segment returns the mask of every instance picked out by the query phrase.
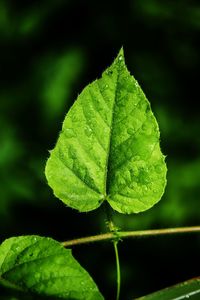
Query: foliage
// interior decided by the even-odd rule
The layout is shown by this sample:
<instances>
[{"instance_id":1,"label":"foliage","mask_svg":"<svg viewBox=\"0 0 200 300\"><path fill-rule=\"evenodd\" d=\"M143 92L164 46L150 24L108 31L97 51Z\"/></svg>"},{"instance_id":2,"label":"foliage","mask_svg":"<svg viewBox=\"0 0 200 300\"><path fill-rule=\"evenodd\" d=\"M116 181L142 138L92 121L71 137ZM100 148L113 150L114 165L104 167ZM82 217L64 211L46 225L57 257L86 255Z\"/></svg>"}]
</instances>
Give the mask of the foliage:
<instances>
[{"instance_id":1,"label":"foliage","mask_svg":"<svg viewBox=\"0 0 200 300\"><path fill-rule=\"evenodd\" d=\"M81 211L88 211L97 208L105 200L116 210L123 213L131 213L146 210L158 201L162 195L166 182L166 166L159 145L159 132L157 123L152 113L148 102L135 80L128 72L124 60L122 48L113 64L103 74L101 79L97 80L84 89L65 118L62 131L55 148L51 153L46 169L46 174L50 185L54 190L56 195L68 205ZM77 262L73 257L70 250L65 248L59 243L51 239L35 236L28 236L14 237L6 240L0 247L0 283L7 288L30 294L66 299L104 299L90 276ZM176 295L185 297L198 294L199 280L194 281L144 297L144 299L156 299L163 298L170 299ZM114 245L117 262L117 300L120 294L120 269L117 245L120 236L111 220L107 220L110 230L115 233Z\"/></svg>"},{"instance_id":2,"label":"foliage","mask_svg":"<svg viewBox=\"0 0 200 300\"><path fill-rule=\"evenodd\" d=\"M122 48L112 66L103 73L102 78L95 81L84 89L68 113L64 121L61 133L56 146L47 162L46 173L49 184L53 189L56 196L69 206L80 211L89 211L99 207L103 201L107 201L117 211L123 213L137 213L148 209L161 199L166 182L166 167L164 161L164 157L161 153L159 143L159 132L157 123L152 113L148 102L135 79L130 75L126 67Z\"/></svg>"},{"instance_id":3,"label":"foliage","mask_svg":"<svg viewBox=\"0 0 200 300\"><path fill-rule=\"evenodd\" d=\"M47 295L65 299L83 299L98 300L103 299L100 294L96 286L88 274L77 262L73 257L70 250L65 248L59 243L49 238L44 238L37 236L22 236L8 239L0 246L0 283L8 287L21 291L27 291L41 295Z\"/></svg>"},{"instance_id":4,"label":"foliage","mask_svg":"<svg viewBox=\"0 0 200 300\"><path fill-rule=\"evenodd\" d=\"M1 81L0 86L0 136L1 140L0 157L0 187L1 191L0 214L1 241L13 235L32 234L38 233L42 236L51 236L59 240L71 239L76 236L89 235L105 230L104 217L100 209L81 215L70 209L63 210L63 206L55 199L46 184L43 170L47 155L47 150L52 147L66 112L84 86L95 78L124 43L126 53L126 61L150 100L161 131L161 148L167 156L168 172L168 184L162 201L151 210L133 216L115 213L113 217L118 226L124 229L140 229L195 225L199 224L199 202L200 190L199 179L200 165L199 112L198 95L199 53L200 7L198 2L178 1L124 1L118 5L113 0L96 2L89 1L85 4L79 0L74 1L54 0L29 2L25 1L1 0L0 6ZM200 274L197 262L199 255L200 245L198 237L182 236L177 238L142 239L123 242L122 259L123 284L122 289L124 299L130 299L133 295L133 285L135 297L146 294ZM112 297L115 278L115 270L112 259L112 247L100 245L75 248L76 256L95 278L102 291L108 299ZM102 268L97 272L92 260L98 261Z\"/></svg>"},{"instance_id":5,"label":"foliage","mask_svg":"<svg viewBox=\"0 0 200 300\"><path fill-rule=\"evenodd\" d=\"M129 73L125 65L122 48L112 66L104 72L101 79L97 80L84 89L69 112L64 122L62 131L56 147L52 152L47 164L46 172L49 183L61 199L70 206L82 211L87 211L97 208L103 200L107 200L114 209L124 213L140 212L149 208L159 200L163 193L166 182L166 166L159 145L159 132L157 123L152 113L148 102L135 80ZM103 299L94 283L85 270L81 268L72 256L70 250L66 250L59 244L50 239L33 236L23 236L8 239L0 246L0 283L14 289L37 293L41 295L54 296L65 299ZM118 260L118 255L115 241L115 249Z\"/></svg>"}]
</instances>

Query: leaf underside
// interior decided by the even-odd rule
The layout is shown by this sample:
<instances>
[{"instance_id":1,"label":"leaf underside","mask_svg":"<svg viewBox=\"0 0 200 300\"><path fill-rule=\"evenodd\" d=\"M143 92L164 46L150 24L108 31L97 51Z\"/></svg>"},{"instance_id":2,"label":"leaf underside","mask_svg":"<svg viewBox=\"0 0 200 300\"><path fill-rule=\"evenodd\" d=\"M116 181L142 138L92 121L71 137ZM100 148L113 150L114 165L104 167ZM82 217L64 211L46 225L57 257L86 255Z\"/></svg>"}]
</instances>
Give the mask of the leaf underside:
<instances>
[{"instance_id":1,"label":"leaf underside","mask_svg":"<svg viewBox=\"0 0 200 300\"><path fill-rule=\"evenodd\" d=\"M22 236L7 239L0 247L0 284L13 289L36 294L64 299L74 299L82 300L86 299L93 300L102 300L103 298L98 290L97 286L89 275L79 264L73 257L70 250L65 248L59 243L49 238L45 238L37 236Z\"/></svg>"},{"instance_id":2,"label":"leaf underside","mask_svg":"<svg viewBox=\"0 0 200 300\"><path fill-rule=\"evenodd\" d=\"M175 285L171 287L167 288L164 289L151 294L140 298L137 298L137 300L161 300L159 299L166 300L182 300L186 299L195 300L199 300L200 298L200 277L194 279L192 279L188 281Z\"/></svg>"},{"instance_id":3,"label":"leaf underside","mask_svg":"<svg viewBox=\"0 0 200 300\"><path fill-rule=\"evenodd\" d=\"M127 69L122 48L113 63L103 74L101 78L88 85L81 93L67 114L55 148L51 151L46 167L46 176L49 184L56 196L69 206L82 212L93 210L100 206L103 201L108 201L111 207L121 213L137 213L148 209L160 200L166 184L166 165L160 149L159 141L160 135L158 125L150 107L149 103L137 82Z\"/></svg>"}]
</instances>

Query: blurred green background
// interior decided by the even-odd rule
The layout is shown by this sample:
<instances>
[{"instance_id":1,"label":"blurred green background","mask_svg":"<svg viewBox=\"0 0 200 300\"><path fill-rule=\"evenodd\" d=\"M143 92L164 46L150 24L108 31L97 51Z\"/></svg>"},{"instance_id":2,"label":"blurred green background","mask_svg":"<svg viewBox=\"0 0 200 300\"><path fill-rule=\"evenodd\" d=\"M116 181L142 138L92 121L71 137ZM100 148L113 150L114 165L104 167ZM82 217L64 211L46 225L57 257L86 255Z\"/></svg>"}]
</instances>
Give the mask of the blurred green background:
<instances>
[{"instance_id":1,"label":"blurred green background","mask_svg":"<svg viewBox=\"0 0 200 300\"><path fill-rule=\"evenodd\" d=\"M114 218L119 227L124 230L200 225L200 121L199 98L199 71L200 3L196 1L176 1L136 0L119 2L113 1L48 0L38 1L28 1L0 0L0 66L1 70L0 93L0 192L0 218L1 240L11 236L26 234L36 234L50 236L58 240L64 240L105 231L105 217L102 209L86 214L81 214L67 207L54 197L46 182L44 171L49 149L54 148L65 114L83 88L90 82L99 77L104 69L109 66L123 44L128 68L139 82L151 104L160 126L162 150L167 157L168 173L168 184L162 201L149 211L135 215L125 216L115 213ZM124 241L119 246L122 268L122 300L130 299L199 275L200 236L196 235L152 238ZM111 243L74 247L74 255L95 279L106 299L114 299L115 287L115 262Z\"/></svg>"}]
</instances>

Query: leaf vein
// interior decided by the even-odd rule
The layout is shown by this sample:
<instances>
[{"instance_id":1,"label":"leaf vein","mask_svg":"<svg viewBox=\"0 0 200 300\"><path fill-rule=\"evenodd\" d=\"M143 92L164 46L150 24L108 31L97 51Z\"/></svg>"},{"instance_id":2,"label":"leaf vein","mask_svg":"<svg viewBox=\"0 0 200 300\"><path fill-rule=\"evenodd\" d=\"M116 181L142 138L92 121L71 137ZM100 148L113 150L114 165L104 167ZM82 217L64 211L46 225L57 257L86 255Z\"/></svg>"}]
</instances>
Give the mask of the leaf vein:
<instances>
[{"instance_id":1,"label":"leaf vein","mask_svg":"<svg viewBox=\"0 0 200 300\"><path fill-rule=\"evenodd\" d=\"M136 110L138 106L141 101L138 101L138 102L134 107L129 114L130 115ZM116 125L122 122L128 118L128 115L125 116L125 117L120 120L120 119L114 124Z\"/></svg>"},{"instance_id":2,"label":"leaf vein","mask_svg":"<svg viewBox=\"0 0 200 300\"><path fill-rule=\"evenodd\" d=\"M111 124L110 129L109 140L107 154L105 168L105 176L104 174L105 180L105 195L109 194L108 193L108 191L107 176L110 169L110 162L109 158L111 150L112 142L112 130L114 118L114 108L116 101L117 93L117 89L119 78L119 68L118 70L116 81L115 88L115 94L113 103L111 111L112 113Z\"/></svg>"},{"instance_id":3,"label":"leaf vein","mask_svg":"<svg viewBox=\"0 0 200 300\"><path fill-rule=\"evenodd\" d=\"M128 141L135 138L135 134L139 131L140 131L146 120L146 118L141 124L134 132L134 133L131 134L130 137L129 137L125 140L123 141L115 147L112 149L114 151L120 147L120 146L124 144Z\"/></svg>"},{"instance_id":4,"label":"leaf vein","mask_svg":"<svg viewBox=\"0 0 200 300\"><path fill-rule=\"evenodd\" d=\"M135 155L135 154L133 155L128 159L123 160L123 161L114 168L113 167L112 172L118 170L123 166L130 162L130 161ZM158 142L156 141L153 147L153 149L149 156L149 160L150 159L152 155L154 150L155 150L155 147ZM146 164L146 160L141 159L142 162L143 160Z\"/></svg>"},{"instance_id":5,"label":"leaf vein","mask_svg":"<svg viewBox=\"0 0 200 300\"><path fill-rule=\"evenodd\" d=\"M96 111L97 113L103 122L105 123L108 128L109 128L109 125L108 124L103 117L99 111L100 110L94 109L95 113ZM89 94L91 99L92 99L91 103L92 103L93 108L95 108L94 105L94 100L93 102L94 96L93 97L92 93L89 88Z\"/></svg>"},{"instance_id":6,"label":"leaf vein","mask_svg":"<svg viewBox=\"0 0 200 300\"><path fill-rule=\"evenodd\" d=\"M81 139L76 139L76 141L80 147L89 159L91 159L96 165L97 166L101 169L103 168L101 166L97 164L97 160L95 158L92 154L92 152L89 152L89 149L86 149L84 145L81 141ZM67 137L65 138L68 138L65 132L66 131L61 132Z\"/></svg>"},{"instance_id":7,"label":"leaf vein","mask_svg":"<svg viewBox=\"0 0 200 300\"><path fill-rule=\"evenodd\" d=\"M82 182L85 186L94 192L97 192L99 195L100 191L98 189L93 187L88 184L88 182L84 181L76 172L67 165L60 155L59 156L56 154L57 157L64 166L75 175L78 180Z\"/></svg>"},{"instance_id":8,"label":"leaf vein","mask_svg":"<svg viewBox=\"0 0 200 300\"><path fill-rule=\"evenodd\" d=\"M145 204L138 198L136 199L128 196L121 193L118 193L116 194L129 199L134 199L134 200L139 202L143 204L145 207Z\"/></svg>"},{"instance_id":9,"label":"leaf vein","mask_svg":"<svg viewBox=\"0 0 200 300\"><path fill-rule=\"evenodd\" d=\"M106 101L104 96L102 92L99 84L99 80L97 80L96 83L98 85L96 85L102 98L104 102L110 111L110 107L109 107L107 102Z\"/></svg>"},{"instance_id":10,"label":"leaf vein","mask_svg":"<svg viewBox=\"0 0 200 300\"><path fill-rule=\"evenodd\" d=\"M104 151L105 153L106 151L106 150L103 145L100 141L99 137L98 136L94 131L92 127L90 125L88 121L88 118L85 112L83 103L81 102L80 101L82 109L84 117L85 117L85 120L88 126L91 130L93 132L94 136L101 147Z\"/></svg>"}]
</instances>

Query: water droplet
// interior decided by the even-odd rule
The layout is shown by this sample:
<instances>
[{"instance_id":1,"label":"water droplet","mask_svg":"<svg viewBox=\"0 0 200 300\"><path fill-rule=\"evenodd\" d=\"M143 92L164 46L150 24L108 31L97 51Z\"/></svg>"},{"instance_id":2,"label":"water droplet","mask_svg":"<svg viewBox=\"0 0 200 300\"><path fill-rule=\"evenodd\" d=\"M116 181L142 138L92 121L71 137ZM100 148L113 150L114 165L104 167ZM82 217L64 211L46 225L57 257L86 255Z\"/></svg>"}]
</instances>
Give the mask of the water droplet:
<instances>
[{"instance_id":1,"label":"water droplet","mask_svg":"<svg viewBox=\"0 0 200 300\"><path fill-rule=\"evenodd\" d=\"M71 117L73 122L75 123L80 121L79 118L80 117L76 114L73 114Z\"/></svg>"},{"instance_id":2,"label":"water droplet","mask_svg":"<svg viewBox=\"0 0 200 300\"><path fill-rule=\"evenodd\" d=\"M71 128L65 130L65 135L70 138L75 136L75 134L73 130L74 129L69 129Z\"/></svg>"},{"instance_id":3,"label":"water droplet","mask_svg":"<svg viewBox=\"0 0 200 300\"><path fill-rule=\"evenodd\" d=\"M122 55L120 55L118 59L120 61L124 60L123 59Z\"/></svg>"},{"instance_id":4,"label":"water droplet","mask_svg":"<svg viewBox=\"0 0 200 300\"><path fill-rule=\"evenodd\" d=\"M139 85L137 81L136 79L135 81L135 85L138 89Z\"/></svg>"},{"instance_id":5,"label":"water droplet","mask_svg":"<svg viewBox=\"0 0 200 300\"><path fill-rule=\"evenodd\" d=\"M150 135L152 132L152 130L150 126L149 125L145 123L145 124L142 125L142 129L145 133L146 135Z\"/></svg>"},{"instance_id":6,"label":"water droplet","mask_svg":"<svg viewBox=\"0 0 200 300\"><path fill-rule=\"evenodd\" d=\"M145 122L142 126L142 128L144 131L148 129L148 126Z\"/></svg>"},{"instance_id":7,"label":"water droplet","mask_svg":"<svg viewBox=\"0 0 200 300\"><path fill-rule=\"evenodd\" d=\"M109 76L113 74L113 71L111 70L107 70L106 74L107 72L107 76L108 74Z\"/></svg>"},{"instance_id":8,"label":"water droplet","mask_svg":"<svg viewBox=\"0 0 200 300\"><path fill-rule=\"evenodd\" d=\"M157 165L155 166L155 170L157 173L161 173L162 171L162 166L161 165Z\"/></svg>"},{"instance_id":9,"label":"water droplet","mask_svg":"<svg viewBox=\"0 0 200 300\"><path fill-rule=\"evenodd\" d=\"M119 186L127 185L126 184L126 182L124 178L123 177L119 177L117 182Z\"/></svg>"},{"instance_id":10,"label":"water droplet","mask_svg":"<svg viewBox=\"0 0 200 300\"><path fill-rule=\"evenodd\" d=\"M89 137L90 137L92 133L92 129L90 127L86 127L85 130L85 134Z\"/></svg>"},{"instance_id":11,"label":"water droplet","mask_svg":"<svg viewBox=\"0 0 200 300\"><path fill-rule=\"evenodd\" d=\"M137 188L137 183L135 179L136 178L132 179L135 180L131 182L130 188L134 190L138 189Z\"/></svg>"},{"instance_id":12,"label":"water droplet","mask_svg":"<svg viewBox=\"0 0 200 300\"><path fill-rule=\"evenodd\" d=\"M124 174L124 176L123 176L126 182L131 182L132 178L131 180L131 174L129 170L127 170Z\"/></svg>"},{"instance_id":13,"label":"water droplet","mask_svg":"<svg viewBox=\"0 0 200 300\"><path fill-rule=\"evenodd\" d=\"M136 178L139 174L139 172L138 167L134 166L130 171L133 178L134 177L136 176Z\"/></svg>"},{"instance_id":14,"label":"water droplet","mask_svg":"<svg viewBox=\"0 0 200 300\"><path fill-rule=\"evenodd\" d=\"M145 111L147 109L148 105L148 104L145 100L141 100L138 104L138 106L140 109Z\"/></svg>"},{"instance_id":15,"label":"water droplet","mask_svg":"<svg viewBox=\"0 0 200 300\"><path fill-rule=\"evenodd\" d=\"M134 128L128 128L127 131L127 133L131 135L134 134L135 131Z\"/></svg>"},{"instance_id":16,"label":"water droplet","mask_svg":"<svg viewBox=\"0 0 200 300\"><path fill-rule=\"evenodd\" d=\"M107 83L104 87L106 89L109 87Z\"/></svg>"}]
</instances>

